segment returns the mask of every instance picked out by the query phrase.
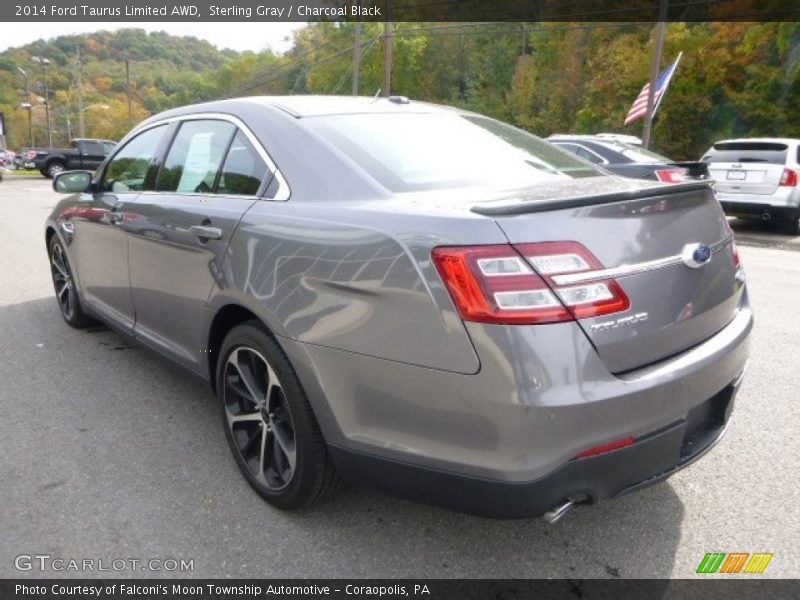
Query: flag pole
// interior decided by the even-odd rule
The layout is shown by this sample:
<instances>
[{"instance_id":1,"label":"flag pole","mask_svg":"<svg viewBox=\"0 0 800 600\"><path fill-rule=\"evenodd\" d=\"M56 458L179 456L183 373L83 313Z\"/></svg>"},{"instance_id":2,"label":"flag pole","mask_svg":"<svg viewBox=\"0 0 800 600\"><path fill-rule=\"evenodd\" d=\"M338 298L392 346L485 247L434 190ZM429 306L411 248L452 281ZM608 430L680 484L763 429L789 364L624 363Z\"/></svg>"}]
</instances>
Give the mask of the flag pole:
<instances>
[{"instance_id":1,"label":"flag pole","mask_svg":"<svg viewBox=\"0 0 800 600\"><path fill-rule=\"evenodd\" d=\"M650 83L648 91L647 106L643 133L642 144L645 149L649 147L652 137L652 123L655 105L655 90L658 78L665 34L667 7L668 0L660 0L659 13L656 34L656 41L652 63Z\"/></svg>"}]
</instances>

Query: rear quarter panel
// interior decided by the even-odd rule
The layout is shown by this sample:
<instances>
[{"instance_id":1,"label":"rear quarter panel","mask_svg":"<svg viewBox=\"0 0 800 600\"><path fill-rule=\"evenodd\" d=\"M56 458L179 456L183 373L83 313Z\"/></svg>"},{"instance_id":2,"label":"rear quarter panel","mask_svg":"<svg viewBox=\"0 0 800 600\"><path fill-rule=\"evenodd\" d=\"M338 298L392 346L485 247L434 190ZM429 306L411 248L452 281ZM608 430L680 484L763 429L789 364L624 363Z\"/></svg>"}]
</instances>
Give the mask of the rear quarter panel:
<instances>
[{"instance_id":1,"label":"rear quarter panel","mask_svg":"<svg viewBox=\"0 0 800 600\"><path fill-rule=\"evenodd\" d=\"M414 365L462 373L477 373L480 365L468 335L430 259L431 250L438 245L469 243L503 243L506 239L491 220L461 212L461 219L448 214L428 215L402 210L392 199L363 204L258 201L243 217L228 250L210 303L215 310L230 302L243 304L258 314L276 335L302 342Z\"/></svg>"}]
</instances>

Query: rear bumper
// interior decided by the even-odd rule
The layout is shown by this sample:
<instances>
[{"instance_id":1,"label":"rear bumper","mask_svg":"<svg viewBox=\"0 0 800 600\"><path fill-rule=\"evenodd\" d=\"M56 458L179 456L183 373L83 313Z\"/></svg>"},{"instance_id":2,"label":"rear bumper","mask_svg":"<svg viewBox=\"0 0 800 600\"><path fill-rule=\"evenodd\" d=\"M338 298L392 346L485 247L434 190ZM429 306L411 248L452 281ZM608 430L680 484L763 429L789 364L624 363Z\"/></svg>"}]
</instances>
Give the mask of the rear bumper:
<instances>
[{"instance_id":1,"label":"rear bumper","mask_svg":"<svg viewBox=\"0 0 800 600\"><path fill-rule=\"evenodd\" d=\"M724 213L730 215L744 217L755 217L762 218L766 213L771 218L787 219L793 216L798 207L790 206L772 205L767 203L749 202L736 202L720 200Z\"/></svg>"},{"instance_id":2,"label":"rear bumper","mask_svg":"<svg viewBox=\"0 0 800 600\"><path fill-rule=\"evenodd\" d=\"M622 495L634 490L662 481L699 458L714 446L725 434L741 376L710 399L694 408L686 417L658 431L638 438L633 445L593 457L572 460L551 474L531 482L507 482L467 476L442 470L432 469L331 446L329 450L339 473L348 480L365 483L406 498L492 518L516 518L540 516L566 499L589 503Z\"/></svg>"},{"instance_id":3,"label":"rear bumper","mask_svg":"<svg viewBox=\"0 0 800 600\"><path fill-rule=\"evenodd\" d=\"M537 327L508 327L470 323L470 334L481 358L481 371L471 376L393 362L284 339L280 340L305 389L340 473L346 478L363 481L404 496L480 514L509 517L542 514L564 498L573 496L593 501L611 497L664 478L699 457L722 434L738 380L746 364L752 317L745 293L738 313L726 327L704 342L680 354L640 369L615 375L609 372L577 324L570 322ZM637 442L632 446L595 457L575 460L582 451L630 436ZM719 414L724 403L723 419L706 417Z\"/></svg>"},{"instance_id":4,"label":"rear bumper","mask_svg":"<svg viewBox=\"0 0 800 600\"><path fill-rule=\"evenodd\" d=\"M722 205L727 214L738 214L734 211L740 211L740 213L751 214L754 210L757 215L760 210L790 210L796 208L800 205L800 188L784 186L777 188L772 194L733 193L715 190L715 195Z\"/></svg>"}]
</instances>

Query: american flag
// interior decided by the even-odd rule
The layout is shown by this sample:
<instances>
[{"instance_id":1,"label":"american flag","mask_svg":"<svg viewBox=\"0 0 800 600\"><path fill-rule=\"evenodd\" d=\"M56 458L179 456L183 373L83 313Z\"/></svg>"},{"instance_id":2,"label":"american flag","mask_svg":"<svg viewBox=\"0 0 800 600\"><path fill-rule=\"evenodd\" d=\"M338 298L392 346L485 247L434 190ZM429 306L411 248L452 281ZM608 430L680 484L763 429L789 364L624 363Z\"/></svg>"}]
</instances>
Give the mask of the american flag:
<instances>
[{"instance_id":1,"label":"american flag","mask_svg":"<svg viewBox=\"0 0 800 600\"><path fill-rule=\"evenodd\" d=\"M668 67L658 76L654 97L654 106L653 113L654 115L675 71L682 54L681 52L672 64ZM644 116L647 111L647 103L650 85L649 81L644 86L630 109L623 125L627 125Z\"/></svg>"}]
</instances>

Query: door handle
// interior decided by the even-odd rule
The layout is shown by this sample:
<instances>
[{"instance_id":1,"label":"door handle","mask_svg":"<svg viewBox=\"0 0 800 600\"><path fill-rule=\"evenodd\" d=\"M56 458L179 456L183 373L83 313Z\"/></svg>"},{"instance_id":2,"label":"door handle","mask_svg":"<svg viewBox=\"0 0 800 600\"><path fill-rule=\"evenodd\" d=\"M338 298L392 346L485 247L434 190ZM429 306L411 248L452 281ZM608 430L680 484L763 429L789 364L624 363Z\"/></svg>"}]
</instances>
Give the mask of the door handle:
<instances>
[{"instance_id":1,"label":"door handle","mask_svg":"<svg viewBox=\"0 0 800 600\"><path fill-rule=\"evenodd\" d=\"M189 226L189 231L202 240L220 240L223 234L221 228L199 225Z\"/></svg>"}]
</instances>

